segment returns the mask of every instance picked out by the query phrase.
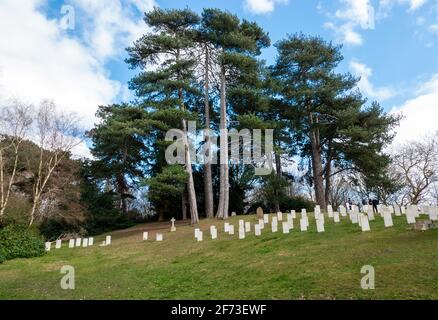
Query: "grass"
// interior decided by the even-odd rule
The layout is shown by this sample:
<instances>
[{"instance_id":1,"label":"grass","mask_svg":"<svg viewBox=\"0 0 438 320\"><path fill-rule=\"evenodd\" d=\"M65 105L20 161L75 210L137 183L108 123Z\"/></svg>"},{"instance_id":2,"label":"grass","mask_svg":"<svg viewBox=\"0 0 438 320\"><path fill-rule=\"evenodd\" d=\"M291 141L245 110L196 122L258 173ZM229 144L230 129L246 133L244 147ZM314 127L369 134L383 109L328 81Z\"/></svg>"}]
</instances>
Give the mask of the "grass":
<instances>
[{"instance_id":1,"label":"grass","mask_svg":"<svg viewBox=\"0 0 438 320\"><path fill-rule=\"evenodd\" d=\"M422 232L410 230L404 217L394 217L394 228L384 228L382 218L378 217L370 223L372 232L362 233L359 226L351 224L345 217L338 225L326 217L325 233L317 234L315 222L311 218L309 232L299 232L299 219L294 220L295 228L290 234L282 234L280 223L278 233L272 234L269 226L265 226L261 237L255 237L253 231L243 240L239 240L237 229L239 219L256 222L255 216L238 216L228 220L235 225L236 233L233 237L223 233L223 222L215 220L202 220L199 227L204 231L204 241L199 243L194 241L194 226L178 226L175 233L164 231L164 242L142 241L142 226L113 234L112 246L102 247L96 246L106 236L95 237L95 247L68 249L66 242L60 250L53 249L43 257L8 261L0 265L0 300L7 299L438 299L438 229ZM60 270L63 265L75 266L76 290L61 290L60 283L62 276ZM371 265L376 269L375 290L363 290L360 286L362 265ZM219 232L217 240L211 240L208 231L211 224L217 225ZM155 233L150 231L150 237L154 238Z\"/></svg>"}]
</instances>

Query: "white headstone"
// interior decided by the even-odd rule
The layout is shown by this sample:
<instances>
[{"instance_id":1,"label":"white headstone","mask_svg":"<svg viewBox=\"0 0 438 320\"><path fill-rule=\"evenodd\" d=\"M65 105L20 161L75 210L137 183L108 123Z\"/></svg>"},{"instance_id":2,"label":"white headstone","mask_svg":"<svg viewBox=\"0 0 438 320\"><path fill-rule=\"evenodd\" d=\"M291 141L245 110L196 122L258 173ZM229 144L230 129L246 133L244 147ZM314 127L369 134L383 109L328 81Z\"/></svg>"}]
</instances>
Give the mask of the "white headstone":
<instances>
[{"instance_id":1,"label":"white headstone","mask_svg":"<svg viewBox=\"0 0 438 320\"><path fill-rule=\"evenodd\" d=\"M195 238L197 239L199 235L200 231L200 229L199 228L195 228L194 233Z\"/></svg>"},{"instance_id":2,"label":"white headstone","mask_svg":"<svg viewBox=\"0 0 438 320\"><path fill-rule=\"evenodd\" d=\"M327 205L327 213L329 218L333 218L333 210L332 205Z\"/></svg>"},{"instance_id":3,"label":"white headstone","mask_svg":"<svg viewBox=\"0 0 438 320\"><path fill-rule=\"evenodd\" d=\"M229 225L229 227L228 231L229 235L234 235L234 225Z\"/></svg>"},{"instance_id":4,"label":"white headstone","mask_svg":"<svg viewBox=\"0 0 438 320\"><path fill-rule=\"evenodd\" d=\"M314 215L315 219L317 219L321 212L320 206L318 205L316 205L314 209Z\"/></svg>"},{"instance_id":5,"label":"white headstone","mask_svg":"<svg viewBox=\"0 0 438 320\"><path fill-rule=\"evenodd\" d=\"M245 231L247 232L251 232L251 223L249 222L245 222Z\"/></svg>"},{"instance_id":6,"label":"white headstone","mask_svg":"<svg viewBox=\"0 0 438 320\"><path fill-rule=\"evenodd\" d=\"M214 239L212 240L217 239L217 230L215 226L214 228L210 230L211 236L211 238Z\"/></svg>"},{"instance_id":7,"label":"white headstone","mask_svg":"<svg viewBox=\"0 0 438 320\"><path fill-rule=\"evenodd\" d=\"M108 235L107 237L106 235L106 240L105 241L106 245L111 245L111 243L112 239L110 235Z\"/></svg>"},{"instance_id":8,"label":"white headstone","mask_svg":"<svg viewBox=\"0 0 438 320\"><path fill-rule=\"evenodd\" d=\"M325 222L321 219L316 219L317 232L320 233L325 232L324 223Z\"/></svg>"},{"instance_id":9,"label":"white headstone","mask_svg":"<svg viewBox=\"0 0 438 320\"><path fill-rule=\"evenodd\" d=\"M202 231L198 231L197 236L197 241L199 242L203 241L203 232Z\"/></svg>"},{"instance_id":10,"label":"white headstone","mask_svg":"<svg viewBox=\"0 0 438 320\"><path fill-rule=\"evenodd\" d=\"M83 240L82 247L88 247L88 238L84 238Z\"/></svg>"},{"instance_id":11,"label":"white headstone","mask_svg":"<svg viewBox=\"0 0 438 320\"><path fill-rule=\"evenodd\" d=\"M62 245L62 240L58 239L59 240L56 240L55 248L58 249L60 249Z\"/></svg>"},{"instance_id":12,"label":"white headstone","mask_svg":"<svg viewBox=\"0 0 438 320\"><path fill-rule=\"evenodd\" d=\"M161 233L156 233L156 241L163 241L163 234Z\"/></svg>"},{"instance_id":13,"label":"white headstone","mask_svg":"<svg viewBox=\"0 0 438 320\"><path fill-rule=\"evenodd\" d=\"M263 217L263 222L267 224L269 223L269 215L268 214L264 214Z\"/></svg>"},{"instance_id":14,"label":"white headstone","mask_svg":"<svg viewBox=\"0 0 438 320\"><path fill-rule=\"evenodd\" d=\"M350 213L350 218L352 223L354 224L358 224L358 214L356 212L352 211Z\"/></svg>"},{"instance_id":15,"label":"white headstone","mask_svg":"<svg viewBox=\"0 0 438 320\"><path fill-rule=\"evenodd\" d=\"M301 218L300 221L300 230L303 231L307 231L307 224L308 224L306 219L305 218Z\"/></svg>"},{"instance_id":16,"label":"white headstone","mask_svg":"<svg viewBox=\"0 0 438 320\"><path fill-rule=\"evenodd\" d=\"M302 209L301 212L301 218L305 217L306 215L307 217L307 213L306 209Z\"/></svg>"},{"instance_id":17,"label":"white headstone","mask_svg":"<svg viewBox=\"0 0 438 320\"><path fill-rule=\"evenodd\" d=\"M229 228L230 224L227 222L225 222L224 225L224 232L227 233L229 232Z\"/></svg>"},{"instance_id":18,"label":"white headstone","mask_svg":"<svg viewBox=\"0 0 438 320\"><path fill-rule=\"evenodd\" d=\"M264 229L264 220L262 219L260 219L258 225L259 223L260 229Z\"/></svg>"},{"instance_id":19,"label":"white headstone","mask_svg":"<svg viewBox=\"0 0 438 320\"><path fill-rule=\"evenodd\" d=\"M368 218L369 217L365 214L360 214L359 218L361 222L361 228L363 232L370 231L370 226Z\"/></svg>"},{"instance_id":20,"label":"white headstone","mask_svg":"<svg viewBox=\"0 0 438 320\"><path fill-rule=\"evenodd\" d=\"M232 212L231 216L233 217L236 216L236 212Z\"/></svg>"},{"instance_id":21,"label":"white headstone","mask_svg":"<svg viewBox=\"0 0 438 320\"><path fill-rule=\"evenodd\" d=\"M416 222L415 216L414 212L410 211L408 206L408 209L406 213L407 223L410 224L415 224Z\"/></svg>"},{"instance_id":22,"label":"white headstone","mask_svg":"<svg viewBox=\"0 0 438 320\"><path fill-rule=\"evenodd\" d=\"M70 239L69 242L69 248L74 248L75 246L75 239Z\"/></svg>"},{"instance_id":23,"label":"white headstone","mask_svg":"<svg viewBox=\"0 0 438 320\"><path fill-rule=\"evenodd\" d=\"M340 221L340 217L339 212L335 211L333 214L333 218L335 223L339 223Z\"/></svg>"},{"instance_id":24,"label":"white headstone","mask_svg":"<svg viewBox=\"0 0 438 320\"><path fill-rule=\"evenodd\" d=\"M89 239L88 237L88 246L93 246L94 244L94 237L90 237Z\"/></svg>"},{"instance_id":25,"label":"white headstone","mask_svg":"<svg viewBox=\"0 0 438 320\"><path fill-rule=\"evenodd\" d=\"M396 205L394 205L394 210L395 216L401 216L401 211L400 206Z\"/></svg>"},{"instance_id":26,"label":"white headstone","mask_svg":"<svg viewBox=\"0 0 438 320\"><path fill-rule=\"evenodd\" d=\"M245 239L245 229L243 228L239 228L239 239Z\"/></svg>"},{"instance_id":27,"label":"white headstone","mask_svg":"<svg viewBox=\"0 0 438 320\"><path fill-rule=\"evenodd\" d=\"M287 222L289 226L289 229L293 229L294 227L293 222L293 218L292 214L288 214L287 217Z\"/></svg>"},{"instance_id":28,"label":"white headstone","mask_svg":"<svg viewBox=\"0 0 438 320\"><path fill-rule=\"evenodd\" d=\"M45 245L45 251L50 251L51 249L51 242L46 242Z\"/></svg>"},{"instance_id":29,"label":"white headstone","mask_svg":"<svg viewBox=\"0 0 438 320\"><path fill-rule=\"evenodd\" d=\"M242 228L240 229L244 229L245 225L245 221L241 219L239 221L239 229Z\"/></svg>"},{"instance_id":30,"label":"white headstone","mask_svg":"<svg viewBox=\"0 0 438 320\"><path fill-rule=\"evenodd\" d=\"M368 209L367 214L369 221L371 221L375 220L374 212L372 207L370 206Z\"/></svg>"},{"instance_id":31,"label":"white headstone","mask_svg":"<svg viewBox=\"0 0 438 320\"><path fill-rule=\"evenodd\" d=\"M76 238L75 245L76 247L80 247L81 245L81 238Z\"/></svg>"},{"instance_id":32,"label":"white headstone","mask_svg":"<svg viewBox=\"0 0 438 320\"><path fill-rule=\"evenodd\" d=\"M149 240L148 239L148 232L143 232L143 241Z\"/></svg>"},{"instance_id":33,"label":"white headstone","mask_svg":"<svg viewBox=\"0 0 438 320\"><path fill-rule=\"evenodd\" d=\"M288 234L289 232L289 226L290 228L289 222L282 222L282 228L283 234Z\"/></svg>"},{"instance_id":34,"label":"white headstone","mask_svg":"<svg viewBox=\"0 0 438 320\"><path fill-rule=\"evenodd\" d=\"M171 232L175 232L176 231L175 222L176 221L174 217L172 217L171 222L172 223L171 228Z\"/></svg>"},{"instance_id":35,"label":"white headstone","mask_svg":"<svg viewBox=\"0 0 438 320\"><path fill-rule=\"evenodd\" d=\"M321 220L324 225L325 222L325 218L323 214L321 213L317 216L316 220Z\"/></svg>"},{"instance_id":36,"label":"white headstone","mask_svg":"<svg viewBox=\"0 0 438 320\"><path fill-rule=\"evenodd\" d=\"M259 224L255 224L254 228L255 232L255 236L260 236L261 234L261 228Z\"/></svg>"},{"instance_id":37,"label":"white headstone","mask_svg":"<svg viewBox=\"0 0 438 320\"><path fill-rule=\"evenodd\" d=\"M291 210L291 215L293 219L296 219L296 211L295 210Z\"/></svg>"},{"instance_id":38,"label":"white headstone","mask_svg":"<svg viewBox=\"0 0 438 320\"><path fill-rule=\"evenodd\" d=\"M283 220L283 216L282 212L277 212L277 219L278 221L282 221Z\"/></svg>"},{"instance_id":39,"label":"white headstone","mask_svg":"<svg viewBox=\"0 0 438 320\"><path fill-rule=\"evenodd\" d=\"M277 219L278 218L274 217L272 219L271 227L271 231L274 233L278 231L278 224Z\"/></svg>"},{"instance_id":40,"label":"white headstone","mask_svg":"<svg viewBox=\"0 0 438 320\"><path fill-rule=\"evenodd\" d=\"M384 215L384 221L385 227L391 227L393 226L393 222L391 213L389 211L385 211L387 212L384 212L383 217Z\"/></svg>"}]
</instances>

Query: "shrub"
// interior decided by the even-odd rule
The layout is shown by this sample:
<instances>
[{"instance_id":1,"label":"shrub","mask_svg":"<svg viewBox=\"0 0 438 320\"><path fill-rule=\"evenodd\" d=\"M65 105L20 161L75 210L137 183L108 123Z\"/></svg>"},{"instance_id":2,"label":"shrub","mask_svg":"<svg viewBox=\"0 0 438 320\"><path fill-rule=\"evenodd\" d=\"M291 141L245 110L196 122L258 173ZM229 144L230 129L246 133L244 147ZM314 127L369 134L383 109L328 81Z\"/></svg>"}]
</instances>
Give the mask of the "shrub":
<instances>
[{"instance_id":1,"label":"shrub","mask_svg":"<svg viewBox=\"0 0 438 320\"><path fill-rule=\"evenodd\" d=\"M43 238L34 232L35 231L22 226L14 225L10 225L0 230L0 260L8 260L16 258L27 258L41 256L45 253L45 247Z\"/></svg>"},{"instance_id":2,"label":"shrub","mask_svg":"<svg viewBox=\"0 0 438 320\"><path fill-rule=\"evenodd\" d=\"M38 228L39 228L41 234L49 241L53 241L59 238L60 235L67 234L81 234L81 227L76 224L69 223L63 219L48 218L42 221Z\"/></svg>"}]
</instances>

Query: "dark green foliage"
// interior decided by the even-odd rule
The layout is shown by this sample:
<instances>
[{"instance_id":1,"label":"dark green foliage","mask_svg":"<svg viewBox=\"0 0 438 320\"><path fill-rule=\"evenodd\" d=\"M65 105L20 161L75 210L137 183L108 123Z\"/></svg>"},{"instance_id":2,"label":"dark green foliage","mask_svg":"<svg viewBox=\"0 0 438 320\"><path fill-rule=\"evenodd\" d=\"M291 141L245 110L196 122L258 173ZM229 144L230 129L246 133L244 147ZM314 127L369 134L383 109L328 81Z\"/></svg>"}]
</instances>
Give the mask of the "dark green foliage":
<instances>
[{"instance_id":1,"label":"dark green foliage","mask_svg":"<svg viewBox=\"0 0 438 320\"><path fill-rule=\"evenodd\" d=\"M89 235L93 235L117 229L127 228L133 225L133 221L129 219L128 214L125 214L118 209L115 205L119 200L117 193L113 192L109 189L104 187L99 187L100 179L95 177L95 172L93 167L94 163L85 162L83 166L83 180L81 198L82 203L87 207L88 213L87 217L84 223L85 230Z\"/></svg>"},{"instance_id":2,"label":"dark green foliage","mask_svg":"<svg viewBox=\"0 0 438 320\"><path fill-rule=\"evenodd\" d=\"M188 175L184 168L179 165L170 165L165 167L164 167L162 171L153 177L144 180L143 184L149 187L149 199L153 202L159 217L159 220L163 220L164 216L175 203L179 203L187 181ZM173 217L176 213L171 213Z\"/></svg>"},{"instance_id":3,"label":"dark green foliage","mask_svg":"<svg viewBox=\"0 0 438 320\"><path fill-rule=\"evenodd\" d=\"M66 234L79 234L81 230L80 224L72 224L63 219L48 218L42 221L38 228L40 232L44 237L48 241L53 241L60 237L61 235Z\"/></svg>"},{"instance_id":4,"label":"dark green foliage","mask_svg":"<svg viewBox=\"0 0 438 320\"><path fill-rule=\"evenodd\" d=\"M44 238L37 234L35 230L27 228L23 226L14 225L10 225L0 230L0 262L3 260L9 260L17 258L28 258L42 256L45 252Z\"/></svg>"}]
</instances>

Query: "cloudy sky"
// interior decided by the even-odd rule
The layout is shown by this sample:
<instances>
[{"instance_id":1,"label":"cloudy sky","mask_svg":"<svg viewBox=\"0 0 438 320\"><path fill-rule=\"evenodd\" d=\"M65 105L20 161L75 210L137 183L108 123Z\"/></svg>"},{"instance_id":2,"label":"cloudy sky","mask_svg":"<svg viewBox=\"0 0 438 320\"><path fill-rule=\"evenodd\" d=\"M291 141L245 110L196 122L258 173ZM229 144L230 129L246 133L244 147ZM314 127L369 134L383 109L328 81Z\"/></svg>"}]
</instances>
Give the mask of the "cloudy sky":
<instances>
[{"instance_id":1,"label":"cloudy sky","mask_svg":"<svg viewBox=\"0 0 438 320\"><path fill-rule=\"evenodd\" d=\"M98 105L131 99L127 83L134 73L124 62L126 55L124 49L147 30L142 20L142 13L156 6L165 7L188 7L199 12L205 7L216 7L229 10L244 18L257 21L270 35L274 43L286 35L300 31L311 34L318 34L329 40L344 44L343 51L345 58L339 71L353 73L361 76L360 89L371 100L377 100L389 112L403 112L405 119L398 131L397 141L420 137L429 131L438 131L438 0L338 0L328 1L306 0L69 0L0 0L0 101L14 96L34 102L49 97L65 109L79 114L85 127L91 127L95 121L94 114ZM275 60L275 48L268 48L263 53L263 58L270 62Z\"/></svg>"}]
</instances>

